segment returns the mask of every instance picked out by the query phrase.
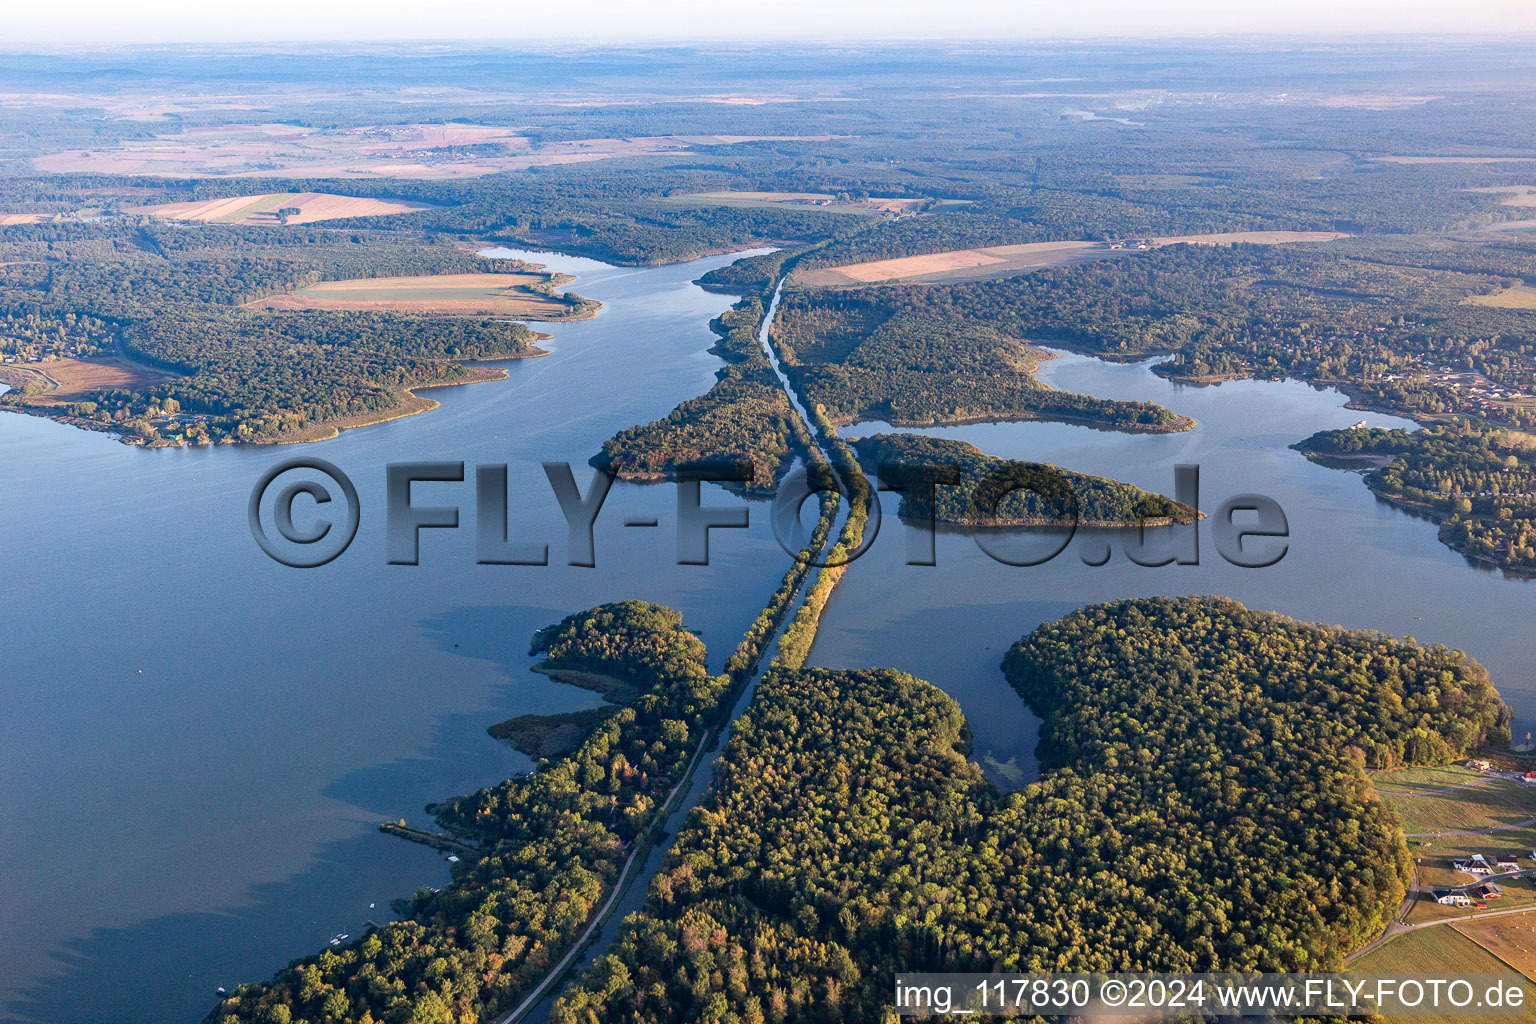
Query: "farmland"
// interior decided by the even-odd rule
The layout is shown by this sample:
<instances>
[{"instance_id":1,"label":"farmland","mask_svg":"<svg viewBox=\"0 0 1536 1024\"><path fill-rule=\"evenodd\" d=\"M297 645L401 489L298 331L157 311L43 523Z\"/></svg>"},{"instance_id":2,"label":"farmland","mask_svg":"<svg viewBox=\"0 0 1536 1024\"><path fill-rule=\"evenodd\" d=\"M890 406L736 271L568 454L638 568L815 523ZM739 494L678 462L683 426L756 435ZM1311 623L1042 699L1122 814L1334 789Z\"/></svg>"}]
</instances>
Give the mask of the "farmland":
<instances>
[{"instance_id":1,"label":"farmland","mask_svg":"<svg viewBox=\"0 0 1536 1024\"><path fill-rule=\"evenodd\" d=\"M1520 207L1536 207L1536 186L1526 185L1516 185L1514 186L1491 186L1468 189L1468 191L1476 193L1502 195L1501 205Z\"/></svg>"},{"instance_id":2,"label":"farmland","mask_svg":"<svg viewBox=\"0 0 1536 1024\"><path fill-rule=\"evenodd\" d=\"M958 205L958 201L937 201L925 198L889 198L875 197L853 198L846 195L806 192L720 191L668 196L662 201L673 205L751 208L776 208L785 207L838 214L848 214L868 216L889 213L899 215L912 213L932 205Z\"/></svg>"},{"instance_id":3,"label":"farmland","mask_svg":"<svg viewBox=\"0 0 1536 1024\"><path fill-rule=\"evenodd\" d=\"M83 172L183 177L297 177L435 179L463 179L534 167L695 151L697 146L728 146L743 142L801 140L801 136L655 136L536 141L511 128L467 124L435 125L409 124L320 129L291 124L236 124L197 127L147 140L128 140L113 148L64 150L34 157L33 164L38 171L66 174Z\"/></svg>"},{"instance_id":4,"label":"farmland","mask_svg":"<svg viewBox=\"0 0 1536 1024\"><path fill-rule=\"evenodd\" d=\"M86 359L53 359L35 363L9 364L0 368L0 382L32 392L29 402L35 405L51 405L92 392L114 389L137 389L156 384L169 378L171 374L132 364L115 357Z\"/></svg>"},{"instance_id":5,"label":"farmland","mask_svg":"<svg viewBox=\"0 0 1536 1024\"><path fill-rule=\"evenodd\" d=\"M1468 304L1506 309L1516 309L1527 310L1536 309L1536 288L1523 284L1495 292L1491 294L1471 296L1466 300Z\"/></svg>"},{"instance_id":6,"label":"farmland","mask_svg":"<svg viewBox=\"0 0 1536 1024\"><path fill-rule=\"evenodd\" d=\"M247 308L269 310L383 311L404 313L495 314L531 320L576 320L595 313L596 303L555 293L551 285L560 279L537 273L470 273L374 278L325 282L249 303Z\"/></svg>"},{"instance_id":7,"label":"farmland","mask_svg":"<svg viewBox=\"0 0 1536 1024\"><path fill-rule=\"evenodd\" d=\"M343 218L380 216L432 209L429 204L344 196L326 193L303 192L237 196L204 201L153 205L129 212L144 213L173 220L246 225L298 225ZM283 210L297 210L297 213L283 214Z\"/></svg>"},{"instance_id":8,"label":"farmland","mask_svg":"<svg viewBox=\"0 0 1536 1024\"><path fill-rule=\"evenodd\" d=\"M1449 974L1474 973L1508 973L1509 968L1503 961L1453 926L1441 926L1414 931L1385 944L1353 963L1352 969L1360 973L1443 977ZM1496 1024L1514 1019L1508 1016L1454 1014L1444 1016L1418 1015L1387 1019L1413 1022L1417 1024ZM1527 985L1527 999L1536 998L1536 993Z\"/></svg>"},{"instance_id":9,"label":"farmland","mask_svg":"<svg viewBox=\"0 0 1536 1024\"><path fill-rule=\"evenodd\" d=\"M1450 927L1478 944L1529 978L1536 979L1536 915L1515 915L1499 918L1454 925Z\"/></svg>"},{"instance_id":10,"label":"farmland","mask_svg":"<svg viewBox=\"0 0 1536 1024\"><path fill-rule=\"evenodd\" d=\"M804 286L846 287L889 282L946 282L988 279L1119 256L1142 249L1178 244L1230 245L1241 243L1268 244L1329 241L1347 236L1337 232L1291 231L1252 231L1153 237L1130 245L1079 240L1043 242L965 249L801 271L793 279Z\"/></svg>"}]
</instances>

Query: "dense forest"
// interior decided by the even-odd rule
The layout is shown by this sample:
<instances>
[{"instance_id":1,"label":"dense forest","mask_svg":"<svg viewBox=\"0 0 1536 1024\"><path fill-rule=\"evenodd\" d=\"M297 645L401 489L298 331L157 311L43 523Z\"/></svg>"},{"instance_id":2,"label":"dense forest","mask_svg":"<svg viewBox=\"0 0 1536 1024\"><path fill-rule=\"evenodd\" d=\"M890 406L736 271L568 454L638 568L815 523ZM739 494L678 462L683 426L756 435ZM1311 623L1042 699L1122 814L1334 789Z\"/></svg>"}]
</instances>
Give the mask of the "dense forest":
<instances>
[{"instance_id":1,"label":"dense forest","mask_svg":"<svg viewBox=\"0 0 1536 1024\"><path fill-rule=\"evenodd\" d=\"M804 454L811 446L810 436L766 358L757 338L764 312L763 300L749 295L710 324L720 338L710 351L725 360L715 383L704 395L685 401L663 419L624 430L605 442L601 452L590 460L594 466L609 468L626 479L664 479L672 477L679 465L699 462L751 464L753 481L743 489L751 493L772 493L796 454Z\"/></svg>"},{"instance_id":2,"label":"dense forest","mask_svg":"<svg viewBox=\"0 0 1536 1024\"><path fill-rule=\"evenodd\" d=\"M414 347L403 339L422 323L333 324L337 349L367 351L378 336L415 361L381 368L306 356L305 327L276 329L259 363L291 349L301 358L244 388L252 363L228 349L251 342L251 331L227 307L323 279L486 268L464 249L485 242L560 249L621 263L656 264L766 244L808 245L796 258L809 267L987 244L1269 228L1344 230L1362 238L1319 247L1181 247L994 282L789 297L779 329L794 379L835 423L870 417L913 426L982 418L1041 417L1137 430L1178 429L1183 423L1162 409L1054 393L1030 382L1016 340L1027 333L1115 356L1175 352L1167 372L1199 381L1237 374L1306 376L1349 383L1366 403L1428 415L1459 410L1520 426L1536 422L1536 405L1475 398L1422 378L1424 360L1465 369L1526 392L1536 385L1527 310L1468 304L1532 275L1532 246L1514 234L1466 242L1433 232L1493 226L1523 214L1486 189L1527 181L1530 169L1518 163L1397 165L1373 158L1387 152L1484 150L1522 153L1504 118L1482 102L1430 102L1413 111L1308 108L1304 118L1237 95L1214 106L1171 98L1122 125L1065 114L1046 97L976 97L958 119L953 103L901 89L840 104L797 102L725 110L711 103L645 102L619 109L492 103L479 110L480 124L516 124L534 145L689 132L690 148L672 155L563 164L468 179L158 178L82 173L40 175L9 163L0 178L0 210L56 218L0 228L0 356L105 355L120 334L126 350L162 366L178 321L211 338L195 385L85 399L53 414L152 438L167 399L207 421L194 438L271 440L327 418L376 417L398 404L402 384L462 380L453 352L527 352L484 323L459 325L463 337ZM770 393L728 373L712 398L618 439L602 457L641 477L702 453L738 447L767 474L788 421ZM264 227L164 222L131 214L139 206L237 196L278 188L431 203L407 220L368 218ZM161 128L62 111L0 121L14 153L106 147L228 119L212 111ZM838 217L811 207L716 206L666 201L694 193L737 189L857 193L955 202L904 217ZM785 256L773 253L706 274L704 285L747 293L773 277ZM331 129L348 113L387 125L379 100L346 99L317 112L302 105L288 111L292 124ZM411 116L465 122L462 112L426 103ZM136 345L130 326L165 319ZM444 150L423 160L472 158ZM730 419L751 424L733 438ZM302 384L290 402L273 397Z\"/></svg>"},{"instance_id":3,"label":"dense forest","mask_svg":"<svg viewBox=\"0 0 1536 1024\"><path fill-rule=\"evenodd\" d=\"M1380 386L1386 377L1421 377L1431 364L1484 373L1515 388L1530 387L1536 357L1523 311L1467 303L1517 283L1520 270L1536 276L1536 243L1461 243L1345 241L1322 243L1214 246L1185 244L1003 279L936 285L904 285L816 295L804 301L822 309L817 345L837 346L855 323L869 330L904 317L943 321L955 332L990 330L1007 337L1056 341L1115 359L1173 353L1162 372L1196 381L1230 375L1299 376ZM1441 401L1455 402L1454 389L1440 386Z\"/></svg>"},{"instance_id":4,"label":"dense forest","mask_svg":"<svg viewBox=\"0 0 1536 1024\"><path fill-rule=\"evenodd\" d=\"M1130 431L1163 432L1189 429L1193 422L1153 403L1106 400L1054 390L1038 383L1032 375L1035 355L1019 338L990 324L957 320L933 309L906 309L891 304L887 290L869 289L852 292L826 290L787 292L772 331L784 366L806 403L819 406L834 424L877 419L904 427L996 419L1049 419Z\"/></svg>"},{"instance_id":5,"label":"dense forest","mask_svg":"<svg viewBox=\"0 0 1536 1024\"><path fill-rule=\"evenodd\" d=\"M1062 524L1101 526L1139 525L1148 521L1191 522L1198 513L1182 503L1119 481L1071 471L1047 464L1008 460L988 455L967 442L912 434L878 434L852 442L866 462L876 467L950 468L959 472L956 484L937 486L931 496L916 488L903 493L899 511L903 517L970 526L996 526Z\"/></svg>"},{"instance_id":6,"label":"dense forest","mask_svg":"<svg viewBox=\"0 0 1536 1024\"><path fill-rule=\"evenodd\" d=\"M1536 438L1524 433L1461 422L1414 431L1361 428L1320 432L1293 446L1312 458L1349 460L1372 456L1379 465L1366 472L1365 479L1372 491L1386 500L1429 514L1441 523L1440 538L1451 547L1471 557L1519 572L1536 572Z\"/></svg>"},{"instance_id":7,"label":"dense forest","mask_svg":"<svg viewBox=\"0 0 1536 1024\"><path fill-rule=\"evenodd\" d=\"M610 952L558 1000L552 1019L560 1024L671 1022L887 1021L893 971L1332 969L1380 928L1403 895L1410 859L1398 823L1370 790L1366 766L1445 762L1485 740L1507 741L1506 711L1482 669L1457 651L1299 623L1219 598L1129 600L1085 609L1037 630L1009 651L1004 671L1044 719L1040 779L1016 794L1000 795L966 759L965 723L957 705L934 687L895 671L770 670L734 729L709 796L691 816L638 914L627 920Z\"/></svg>"}]
</instances>

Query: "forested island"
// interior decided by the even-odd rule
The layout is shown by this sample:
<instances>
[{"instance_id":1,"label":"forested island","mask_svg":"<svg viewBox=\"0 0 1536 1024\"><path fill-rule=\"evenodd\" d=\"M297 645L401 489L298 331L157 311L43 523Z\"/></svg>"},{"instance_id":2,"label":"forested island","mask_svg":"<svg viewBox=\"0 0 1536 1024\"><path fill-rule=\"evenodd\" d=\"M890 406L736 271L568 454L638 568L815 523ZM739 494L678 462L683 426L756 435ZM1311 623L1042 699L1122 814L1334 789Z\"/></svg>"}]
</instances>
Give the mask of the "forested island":
<instances>
[{"instance_id":1,"label":"forested island","mask_svg":"<svg viewBox=\"0 0 1536 1024\"><path fill-rule=\"evenodd\" d=\"M960 474L955 485L938 485L931 496L916 488L904 492L898 511L902 517L968 526L994 527L1032 525L1135 526L1193 522L1200 514L1187 505L1119 481L1075 472L1046 464L991 457L967 442L912 434L879 434L855 440L853 445L865 461L875 466L951 468Z\"/></svg>"},{"instance_id":2,"label":"forested island","mask_svg":"<svg viewBox=\"0 0 1536 1024\"><path fill-rule=\"evenodd\" d=\"M732 734L710 793L681 833L641 912L626 921L611 951L557 1002L552 1019L560 1024L677 1021L885 1021L894 971L1329 970L1378 932L1403 896L1411 862L1401 827L1371 791L1366 767L1443 763L1485 742L1507 742L1507 711L1481 668L1457 651L1295 622L1218 598L1138 599L1091 607L1039 628L1010 650L1003 666L1011 682L1042 716L1041 779L1019 792L1001 795L967 759L965 722L956 703L932 686L897 671L770 670Z\"/></svg>"},{"instance_id":3,"label":"forested island","mask_svg":"<svg viewBox=\"0 0 1536 1024\"><path fill-rule=\"evenodd\" d=\"M1520 573L1536 573L1536 439L1527 433L1476 425L1465 420L1415 431L1361 427L1317 433L1292 447L1321 462L1371 459L1376 466L1365 473L1365 482L1376 495L1402 507L1428 514L1440 523L1440 540L1469 557Z\"/></svg>"}]
</instances>

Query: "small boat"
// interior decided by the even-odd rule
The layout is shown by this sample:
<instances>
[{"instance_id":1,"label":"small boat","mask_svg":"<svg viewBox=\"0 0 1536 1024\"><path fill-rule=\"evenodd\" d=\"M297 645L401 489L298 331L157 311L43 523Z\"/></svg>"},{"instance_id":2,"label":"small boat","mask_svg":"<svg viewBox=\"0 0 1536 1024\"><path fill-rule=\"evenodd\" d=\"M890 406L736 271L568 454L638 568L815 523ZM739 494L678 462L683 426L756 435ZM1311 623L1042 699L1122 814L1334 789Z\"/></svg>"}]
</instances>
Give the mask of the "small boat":
<instances>
[{"instance_id":1,"label":"small boat","mask_svg":"<svg viewBox=\"0 0 1536 1024\"><path fill-rule=\"evenodd\" d=\"M228 994L227 989L220 985L216 990L215 995L221 999L225 998Z\"/></svg>"},{"instance_id":2,"label":"small boat","mask_svg":"<svg viewBox=\"0 0 1536 1024\"><path fill-rule=\"evenodd\" d=\"M449 855L447 859L449 863L458 863L461 859L456 855Z\"/></svg>"},{"instance_id":3,"label":"small boat","mask_svg":"<svg viewBox=\"0 0 1536 1024\"><path fill-rule=\"evenodd\" d=\"M333 946L339 945L349 939L350 937L348 933L338 933L329 940L329 944Z\"/></svg>"}]
</instances>

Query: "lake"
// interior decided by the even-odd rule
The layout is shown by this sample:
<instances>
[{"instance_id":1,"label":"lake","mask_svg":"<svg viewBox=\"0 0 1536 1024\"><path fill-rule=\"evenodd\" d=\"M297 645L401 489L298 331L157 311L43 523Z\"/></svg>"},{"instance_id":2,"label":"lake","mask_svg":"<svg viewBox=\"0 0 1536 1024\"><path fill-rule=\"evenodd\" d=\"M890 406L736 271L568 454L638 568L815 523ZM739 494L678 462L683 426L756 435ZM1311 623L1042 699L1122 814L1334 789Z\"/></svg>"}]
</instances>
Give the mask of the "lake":
<instances>
[{"instance_id":1,"label":"lake","mask_svg":"<svg viewBox=\"0 0 1536 1024\"><path fill-rule=\"evenodd\" d=\"M515 715L594 706L595 696L528 672L530 634L566 614L605 601L640 597L681 608L720 666L787 567L759 503L749 529L714 532L709 567L675 565L675 491L669 486L616 485L596 525L596 568L565 566L565 527L539 463L568 460L585 489L587 460L614 431L655 418L708 388L719 365L706 323L732 302L690 283L731 255L666 268L615 268L584 259L500 251L577 275L576 290L606 304L596 319L548 326L550 356L505 363L509 380L429 391L440 409L303 447L138 450L38 418L0 414L0 537L9 583L4 719L0 719L0 870L8 882L0 949L0 1016L51 1024L195 1021L214 1005L214 987L265 978L291 959L389 916L388 901L449 878L441 854L377 833L386 818L430 825L423 805L525 771L529 760L486 735L487 726ZM1105 531L1084 532L1060 558L1032 569L999 565L957 532L939 535L937 567L908 566L892 494L879 538L833 596L811 660L826 667L896 666L933 681L958 698L972 721L977 758L1005 785L1032 777L1035 721L1000 675L1001 655L1022 633L1085 602L1153 594L1219 593L1303 618L1374 628L1465 648L1485 663L1516 711L1516 735L1536 726L1536 682L1529 667L1536 585L1475 567L1436 541L1434 526L1375 500L1356 474L1317 467L1285 446L1321 428L1403 421L1345 410L1343 396L1294 382L1185 387L1156 378L1144 364L1109 364L1067 354L1041 368L1051 385L1104 397L1155 400L1200 421L1194 432L1135 436L1054 424L978 424L925 432L971 441L994 455L1046 461L1171 493L1175 463L1199 463L1204 511L1239 491L1264 492L1286 509L1292 536L1287 557L1271 569L1236 569L1220 559L1203 526L1201 565L1138 568L1118 551L1099 569L1082 564L1080 545L1103 543ZM550 546L550 567L475 565L473 482L417 485L416 503L461 505L461 529L423 531L420 566L386 565L383 513L385 465L422 459L510 465L514 531ZM358 538L339 559L317 570L291 570L265 557L250 536L245 508L252 487L268 467L297 455L329 459L356 481L363 511ZM731 506L739 499L708 486L705 504ZM628 517L656 516L659 529L625 528Z\"/></svg>"},{"instance_id":2,"label":"lake","mask_svg":"<svg viewBox=\"0 0 1536 1024\"><path fill-rule=\"evenodd\" d=\"M1128 482L1172 496L1176 464L1199 465L1201 510L1211 516L1225 499L1244 492L1268 495L1285 509L1290 535L1286 556L1270 568L1237 568L1217 555L1207 522L1201 525L1200 564L1145 567L1131 563L1120 548L1125 531L1081 530L1059 557L1035 567L999 564L958 531L939 533L934 567L906 566L903 542L884 535L847 575L826 611L811 661L827 667L897 666L941 686L965 707L974 733L976 757L1000 783L1034 777L1033 748L1038 721L1019 701L998 670L1003 653L1025 632L1085 604L1126 597L1215 593L1305 620L1405 635L1466 650L1486 666L1515 713L1512 729L1518 741L1536 725L1536 674L1529 657L1536 644L1536 583L1475 564L1438 542L1434 524L1376 499L1356 472L1324 468L1287 447L1319 430L1344 428L1364 419L1369 426L1414 428L1411 420L1345 409L1346 395L1299 382L1234 381L1203 387L1175 384L1150 372L1153 361L1117 364L1065 353L1041 365L1040 378L1054 387L1104 398L1154 401L1198 421L1196 429L1176 434L1131 434L1042 422L976 424L910 431L966 441L993 455L1044 462ZM1113 557L1097 569L1084 563L1084 549L1103 547L1107 539ZM851 437L891 431L887 424L864 423L846 431ZM894 513L897 496L886 494L885 509Z\"/></svg>"},{"instance_id":3,"label":"lake","mask_svg":"<svg viewBox=\"0 0 1536 1024\"><path fill-rule=\"evenodd\" d=\"M527 671L531 633L569 613L606 601L641 597L681 608L720 666L776 586L787 564L758 505L749 530L714 531L711 566L676 566L674 488L615 484L596 526L596 569L566 566L566 526L539 463L568 460L585 493L589 459L614 431L656 418L711 386L718 366L708 322L734 301L690 283L731 256L657 269L614 268L588 260L515 253L579 277L575 287L606 305L595 319L548 326L550 356L505 362L509 380L427 391L441 408L308 446L135 450L108 437L21 415L0 414L0 546L6 561L5 715L0 722L0 875L7 880L0 943L0 1018L64 1024L195 1021L214 1006L214 988L262 978L338 934L390 919L389 901L450 877L438 853L376 832L387 818L430 826L424 805L526 771L529 759L486 735L486 727L517 714L593 707L596 696ZM300 454L330 460L357 482L363 518L348 552L322 569L292 570L265 557L247 529L246 500L265 468ZM386 464L422 460L465 461L469 482L416 485L416 503L463 505L463 529L423 531L420 566L386 565L383 494ZM513 530L550 546L550 567L476 565L473 465L509 463ZM740 500L708 485L703 504L737 506ZM630 515L658 517L658 530L624 528Z\"/></svg>"}]
</instances>

